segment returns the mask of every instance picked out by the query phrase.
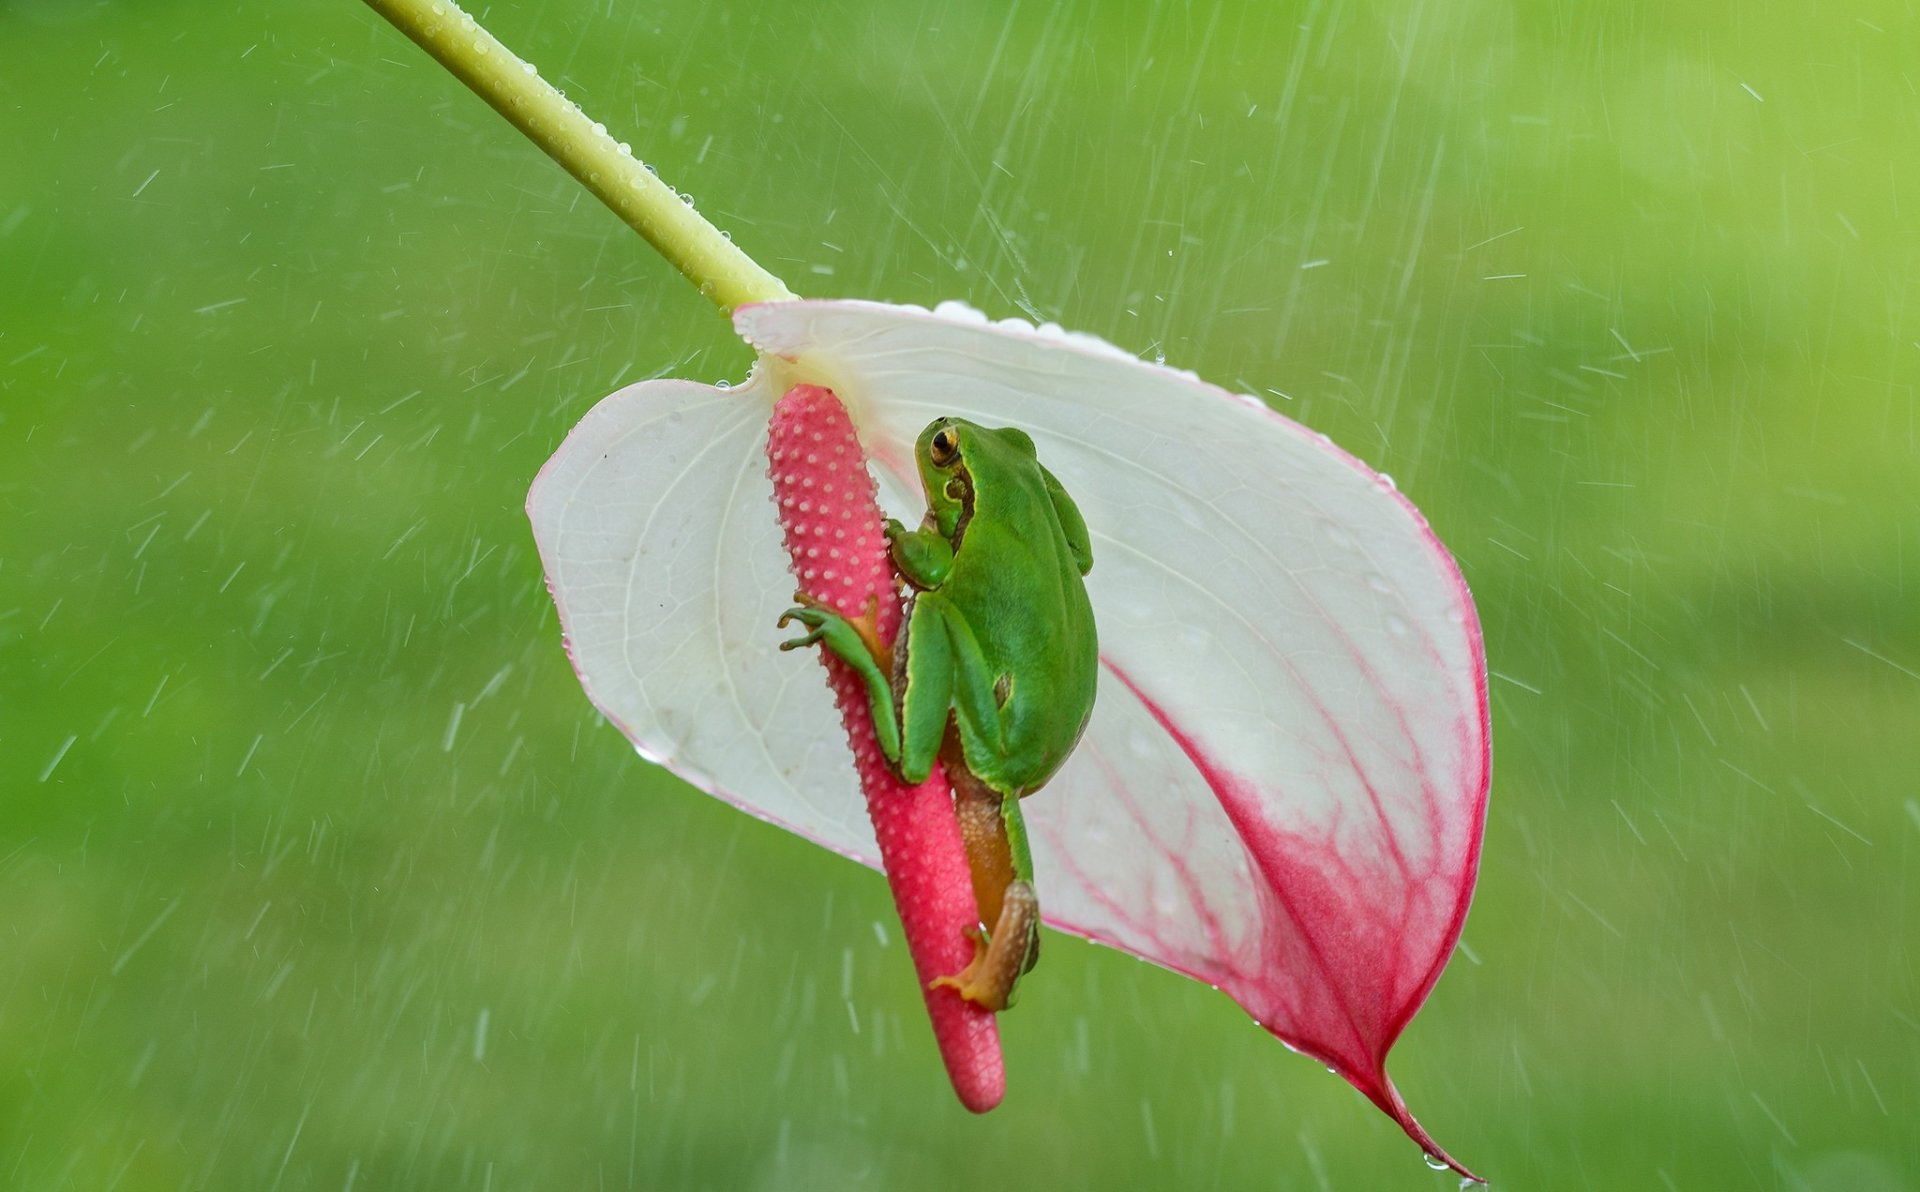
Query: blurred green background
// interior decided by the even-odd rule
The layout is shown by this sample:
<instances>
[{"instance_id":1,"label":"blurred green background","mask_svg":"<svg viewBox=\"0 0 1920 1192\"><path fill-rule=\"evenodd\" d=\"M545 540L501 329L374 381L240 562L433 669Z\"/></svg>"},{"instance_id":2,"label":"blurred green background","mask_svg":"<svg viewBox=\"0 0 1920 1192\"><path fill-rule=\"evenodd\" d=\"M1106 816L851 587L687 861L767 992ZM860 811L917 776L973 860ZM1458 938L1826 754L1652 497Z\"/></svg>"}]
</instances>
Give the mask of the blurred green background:
<instances>
[{"instance_id":1,"label":"blurred green background","mask_svg":"<svg viewBox=\"0 0 1920 1192\"><path fill-rule=\"evenodd\" d=\"M0 0L0 1186L25 1189L1129 1187L1452 1188L1378 1112L1207 989L1063 937L1005 1030L1012 1091L1003 1110L974 1120L946 1089L881 880L664 778L596 719L567 668L520 504L536 468L598 396L644 375L738 380L749 356L696 293L518 135L357 2ZM1269 399L1397 478L1453 547L1478 597L1491 660L1496 769L1482 880L1461 953L1393 1057L1398 1083L1437 1138L1505 1188L1920 1188L1920 91L1920 18L1911 4L1425 3L561 3L491 4L488 22L798 290L1049 317Z\"/></svg>"}]
</instances>

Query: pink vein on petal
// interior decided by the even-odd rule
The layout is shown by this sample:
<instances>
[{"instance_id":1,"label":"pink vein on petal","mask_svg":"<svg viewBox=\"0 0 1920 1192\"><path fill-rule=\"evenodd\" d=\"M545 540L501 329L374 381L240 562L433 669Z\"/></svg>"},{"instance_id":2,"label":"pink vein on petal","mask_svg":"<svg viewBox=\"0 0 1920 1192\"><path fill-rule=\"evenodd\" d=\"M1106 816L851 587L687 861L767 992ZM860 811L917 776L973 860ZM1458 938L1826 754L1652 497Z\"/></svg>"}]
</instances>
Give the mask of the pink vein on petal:
<instances>
[{"instance_id":1,"label":"pink vein on petal","mask_svg":"<svg viewBox=\"0 0 1920 1192\"><path fill-rule=\"evenodd\" d=\"M1221 805L1277 907L1295 927L1293 933L1319 976L1319 988L1294 989L1306 1002L1284 1007L1285 996L1276 983L1235 973L1226 979L1243 987L1228 991L1286 1043L1327 1063L1405 1130L1427 1153L1470 1180L1479 1178L1444 1151L1414 1118L1385 1072L1385 1056L1431 985L1423 981L1416 995L1381 1021L1366 1012L1367 990L1351 974L1358 965L1345 965L1327 953L1330 942L1308 927L1309 921L1328 921L1330 905L1340 903L1351 918L1380 920L1391 908L1355 905L1372 885L1353 872L1350 860L1332 855L1332 846L1274 828L1258 819L1257 809L1264 800L1254 782L1220 769L1184 729L1120 667L1103 657L1103 666L1126 687L1187 757ZM1348 875L1343 883L1332 882L1307 858L1318 852ZM1339 1022L1313 1013L1317 993L1332 999ZM1449 952L1465 908L1461 906L1441 956ZM1266 951L1286 951L1284 940L1269 939ZM1341 899L1341 887L1360 897ZM1344 1041L1329 1032L1343 1027ZM1285 971L1282 964L1269 966L1266 971Z\"/></svg>"}]
</instances>

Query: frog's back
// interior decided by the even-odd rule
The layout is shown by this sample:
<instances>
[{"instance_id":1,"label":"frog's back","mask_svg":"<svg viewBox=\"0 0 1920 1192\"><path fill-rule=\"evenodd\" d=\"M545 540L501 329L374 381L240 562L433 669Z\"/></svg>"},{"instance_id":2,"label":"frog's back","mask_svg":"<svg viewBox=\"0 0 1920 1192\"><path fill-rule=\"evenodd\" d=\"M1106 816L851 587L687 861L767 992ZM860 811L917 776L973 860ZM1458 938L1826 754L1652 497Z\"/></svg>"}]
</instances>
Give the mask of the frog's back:
<instances>
[{"instance_id":1,"label":"frog's back","mask_svg":"<svg viewBox=\"0 0 1920 1192\"><path fill-rule=\"evenodd\" d=\"M1060 767L1078 740L1093 704L1098 668L1098 649L1092 609L1077 562L1036 462L979 499L991 503L975 510L944 588L966 615L990 672L1010 677L1001 709L1001 737L1006 747L996 767L1003 784L1023 794L1041 785ZM987 763L973 755L985 746L962 738L971 763Z\"/></svg>"}]
</instances>

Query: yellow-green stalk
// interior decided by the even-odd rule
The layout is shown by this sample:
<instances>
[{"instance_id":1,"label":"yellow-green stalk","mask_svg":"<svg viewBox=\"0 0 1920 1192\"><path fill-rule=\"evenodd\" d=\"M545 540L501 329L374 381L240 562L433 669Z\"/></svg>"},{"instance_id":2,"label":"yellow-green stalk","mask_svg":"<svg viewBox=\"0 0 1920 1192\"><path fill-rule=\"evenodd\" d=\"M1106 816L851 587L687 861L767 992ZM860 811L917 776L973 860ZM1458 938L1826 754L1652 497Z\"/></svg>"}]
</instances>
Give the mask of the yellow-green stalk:
<instances>
[{"instance_id":1,"label":"yellow-green stalk","mask_svg":"<svg viewBox=\"0 0 1920 1192\"><path fill-rule=\"evenodd\" d=\"M452 0L366 0L369 4L519 129L644 238L726 314L742 304L795 297L782 282L756 263L659 179L620 142L539 76L534 66L513 54Z\"/></svg>"}]
</instances>

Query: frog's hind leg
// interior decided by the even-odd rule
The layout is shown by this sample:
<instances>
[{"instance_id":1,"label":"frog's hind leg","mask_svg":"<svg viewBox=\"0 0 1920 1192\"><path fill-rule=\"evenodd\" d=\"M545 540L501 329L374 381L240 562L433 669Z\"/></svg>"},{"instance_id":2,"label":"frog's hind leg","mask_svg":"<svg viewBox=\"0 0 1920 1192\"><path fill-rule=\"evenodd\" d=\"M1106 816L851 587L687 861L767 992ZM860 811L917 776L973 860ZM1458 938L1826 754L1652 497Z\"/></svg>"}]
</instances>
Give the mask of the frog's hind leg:
<instances>
[{"instance_id":1,"label":"frog's hind leg","mask_svg":"<svg viewBox=\"0 0 1920 1192\"><path fill-rule=\"evenodd\" d=\"M1038 899L1030 878L1032 867L1016 800L991 789L960 764L956 747L946 750L947 773L954 788L956 812L968 856L979 919L987 930L974 929L975 957L961 972L934 980L933 987L952 987L967 999L997 1012L1011 1005L1016 982L1037 961L1040 917Z\"/></svg>"},{"instance_id":2,"label":"frog's hind leg","mask_svg":"<svg viewBox=\"0 0 1920 1192\"><path fill-rule=\"evenodd\" d=\"M924 782L942 753L943 743L949 735L955 663L950 619L944 615L941 604L915 597L910 608L891 680L899 694L901 724L898 772L908 783Z\"/></svg>"}]
</instances>

